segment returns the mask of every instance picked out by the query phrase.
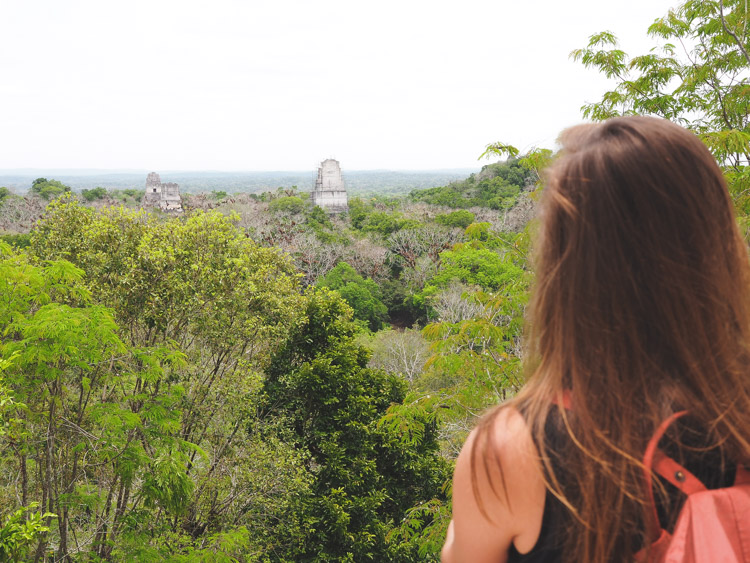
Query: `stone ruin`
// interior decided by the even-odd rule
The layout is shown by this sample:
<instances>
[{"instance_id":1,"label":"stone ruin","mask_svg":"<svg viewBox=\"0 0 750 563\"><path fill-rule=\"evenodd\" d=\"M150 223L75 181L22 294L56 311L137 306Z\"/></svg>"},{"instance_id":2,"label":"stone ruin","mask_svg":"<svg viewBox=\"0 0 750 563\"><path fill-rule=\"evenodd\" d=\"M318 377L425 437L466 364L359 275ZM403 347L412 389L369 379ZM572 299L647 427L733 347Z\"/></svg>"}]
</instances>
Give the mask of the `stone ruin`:
<instances>
[{"instance_id":1,"label":"stone ruin","mask_svg":"<svg viewBox=\"0 0 750 563\"><path fill-rule=\"evenodd\" d=\"M318 169L317 177L314 188L311 194L311 198L313 205L317 205L326 211L334 213L339 212L344 212L348 210L348 202L346 188L342 176L339 161L332 159L327 159L323 161Z\"/></svg>"},{"instance_id":2,"label":"stone ruin","mask_svg":"<svg viewBox=\"0 0 750 563\"><path fill-rule=\"evenodd\" d=\"M143 201L143 207L158 207L162 211L179 213L183 211L181 197L179 191L179 185L173 182L162 183L159 174L152 172L148 174L146 181L146 189Z\"/></svg>"}]
</instances>

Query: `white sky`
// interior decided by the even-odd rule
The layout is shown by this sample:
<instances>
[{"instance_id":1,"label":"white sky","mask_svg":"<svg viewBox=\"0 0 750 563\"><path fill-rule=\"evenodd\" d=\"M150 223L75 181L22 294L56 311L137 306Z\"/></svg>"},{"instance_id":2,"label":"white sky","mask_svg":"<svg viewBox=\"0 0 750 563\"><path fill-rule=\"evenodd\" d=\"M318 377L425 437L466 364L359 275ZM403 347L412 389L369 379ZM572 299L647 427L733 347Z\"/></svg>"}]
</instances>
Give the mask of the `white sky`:
<instances>
[{"instance_id":1,"label":"white sky","mask_svg":"<svg viewBox=\"0 0 750 563\"><path fill-rule=\"evenodd\" d=\"M677 0L551 0L521 1L499 0L379 0L375 2L327 0L1 0L0 5L0 169L33 168L77 168L171 170L313 170L323 158L336 157L345 169L427 169L481 166L477 159L487 143L501 141L526 149L552 145L560 129L581 121L579 108L585 101L597 101L609 82L567 58L571 50L585 46L590 34L607 29L614 31L628 54L644 53L653 43L645 34L651 22L677 4Z\"/></svg>"}]
</instances>

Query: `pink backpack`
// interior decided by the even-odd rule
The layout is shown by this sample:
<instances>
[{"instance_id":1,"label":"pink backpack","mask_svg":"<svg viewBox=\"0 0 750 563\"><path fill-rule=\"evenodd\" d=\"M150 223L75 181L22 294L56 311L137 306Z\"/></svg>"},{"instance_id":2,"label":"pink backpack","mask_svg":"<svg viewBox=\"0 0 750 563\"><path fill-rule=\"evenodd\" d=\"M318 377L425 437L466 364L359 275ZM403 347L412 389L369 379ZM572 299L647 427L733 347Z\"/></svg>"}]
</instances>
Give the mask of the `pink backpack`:
<instances>
[{"instance_id":1,"label":"pink backpack","mask_svg":"<svg viewBox=\"0 0 750 563\"><path fill-rule=\"evenodd\" d=\"M675 414L663 422L650 440L644 458L646 484L651 499L654 527L651 531L652 542L647 559L644 551L639 554L638 561L653 563L674 563L697 562L722 563L750 562L750 471L738 464L734 486L720 489L707 489L702 482L675 461L658 449L658 443L670 424L688 411ZM685 493L687 498L679 514L673 534L660 528L655 505L652 484L652 470Z\"/></svg>"}]
</instances>

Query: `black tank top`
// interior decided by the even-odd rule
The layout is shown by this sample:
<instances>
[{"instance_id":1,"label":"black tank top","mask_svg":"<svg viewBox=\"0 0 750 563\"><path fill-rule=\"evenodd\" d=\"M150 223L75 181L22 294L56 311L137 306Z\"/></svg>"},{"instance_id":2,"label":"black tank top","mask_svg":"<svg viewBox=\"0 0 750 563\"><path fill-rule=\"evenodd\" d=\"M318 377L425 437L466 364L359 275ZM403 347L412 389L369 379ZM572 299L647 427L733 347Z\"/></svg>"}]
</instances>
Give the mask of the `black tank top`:
<instances>
[{"instance_id":1,"label":"black tank top","mask_svg":"<svg viewBox=\"0 0 750 563\"><path fill-rule=\"evenodd\" d=\"M705 484L706 488L713 489L731 486L734 482L736 465L725 460L719 448L706 450L706 442L705 433L698 430L695 421L686 416L673 423L679 427L680 441L691 449L684 449L665 436L660 442L659 447L668 455L679 462ZM571 517L566 507L553 495L547 490L540 533L537 542L529 552L521 554L511 543L508 559L509 563L533 563L556 562L561 560L564 537ZM565 485L565 472L563 451L569 443L569 438L559 419L556 409L552 409L545 425L545 438L552 466L561 483ZM681 491L663 479L662 481L668 493L669 501L665 507L657 501L657 510L662 528L672 531L677 515L686 497ZM692 449L700 449L705 451L696 452Z\"/></svg>"}]
</instances>

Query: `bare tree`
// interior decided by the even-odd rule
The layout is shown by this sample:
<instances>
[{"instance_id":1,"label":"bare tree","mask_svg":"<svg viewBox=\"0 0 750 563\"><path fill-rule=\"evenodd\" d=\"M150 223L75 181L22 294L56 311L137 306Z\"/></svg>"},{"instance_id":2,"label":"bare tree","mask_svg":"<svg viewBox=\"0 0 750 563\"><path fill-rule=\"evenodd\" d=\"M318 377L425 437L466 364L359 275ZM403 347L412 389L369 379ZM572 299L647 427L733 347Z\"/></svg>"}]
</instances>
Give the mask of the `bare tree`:
<instances>
[{"instance_id":1,"label":"bare tree","mask_svg":"<svg viewBox=\"0 0 750 563\"><path fill-rule=\"evenodd\" d=\"M499 228L502 222L505 211L476 206L467 209L475 215L474 222L488 222L495 228Z\"/></svg>"},{"instance_id":2,"label":"bare tree","mask_svg":"<svg viewBox=\"0 0 750 563\"><path fill-rule=\"evenodd\" d=\"M520 195L515 206L510 209L505 211L501 221L498 226L498 230L509 232L519 232L523 230L526 225L534 216L536 212L536 202L531 196L529 192L523 192Z\"/></svg>"},{"instance_id":3,"label":"bare tree","mask_svg":"<svg viewBox=\"0 0 750 563\"><path fill-rule=\"evenodd\" d=\"M396 262L407 268L414 268L419 257L424 253L426 249L417 229L402 229L388 236L387 245Z\"/></svg>"},{"instance_id":4,"label":"bare tree","mask_svg":"<svg viewBox=\"0 0 750 563\"><path fill-rule=\"evenodd\" d=\"M214 199L210 199L204 192L199 194L182 194L182 206L185 212L189 212L195 210L207 211L215 208L219 205Z\"/></svg>"},{"instance_id":5,"label":"bare tree","mask_svg":"<svg viewBox=\"0 0 750 563\"><path fill-rule=\"evenodd\" d=\"M7 233L29 233L37 221L43 214L47 203L39 197L25 197L9 195L0 204L0 231Z\"/></svg>"},{"instance_id":6,"label":"bare tree","mask_svg":"<svg viewBox=\"0 0 750 563\"><path fill-rule=\"evenodd\" d=\"M426 255L432 262L439 263L439 253L452 247L456 242L460 241L463 235L460 229L448 229L432 225L427 225L416 229L404 229L391 234L387 241L388 248L396 262L407 268L415 268L418 260L421 256Z\"/></svg>"},{"instance_id":7,"label":"bare tree","mask_svg":"<svg viewBox=\"0 0 750 563\"><path fill-rule=\"evenodd\" d=\"M268 203L256 200L247 196L249 194L239 194L241 195L231 197L220 204L217 209L227 216L233 212L240 216L236 226L243 229L255 238L254 235L263 230L268 224Z\"/></svg>"},{"instance_id":8,"label":"bare tree","mask_svg":"<svg viewBox=\"0 0 750 563\"><path fill-rule=\"evenodd\" d=\"M342 247L338 244L327 244L320 241L312 232L301 232L294 236L285 247L281 247L293 257L295 264L304 275L303 285L311 285L334 268L342 256Z\"/></svg>"},{"instance_id":9,"label":"bare tree","mask_svg":"<svg viewBox=\"0 0 750 563\"><path fill-rule=\"evenodd\" d=\"M463 238L463 232L459 229L446 229L432 225L428 225L418 230L418 235L421 241L425 254L434 262L439 262L439 254L443 251L452 248L454 244L458 242Z\"/></svg>"},{"instance_id":10,"label":"bare tree","mask_svg":"<svg viewBox=\"0 0 750 563\"><path fill-rule=\"evenodd\" d=\"M429 346L419 330L413 329L406 329L402 331L393 330L378 332L373 342L373 355L369 365L376 368L380 368L390 373L399 374L410 382L414 381L422 372L425 363L429 357Z\"/></svg>"},{"instance_id":11,"label":"bare tree","mask_svg":"<svg viewBox=\"0 0 750 563\"><path fill-rule=\"evenodd\" d=\"M437 320L453 323L472 319L482 314L485 308L482 304L475 301L470 298L470 293L476 290L477 288L454 282L438 294L431 298L430 303L437 316Z\"/></svg>"},{"instance_id":12,"label":"bare tree","mask_svg":"<svg viewBox=\"0 0 750 563\"><path fill-rule=\"evenodd\" d=\"M388 255L388 250L384 247L366 238L361 239L356 239L351 246L347 247L342 258L364 277L368 277L377 280L381 280L388 277L389 271L386 263Z\"/></svg>"},{"instance_id":13,"label":"bare tree","mask_svg":"<svg viewBox=\"0 0 750 563\"><path fill-rule=\"evenodd\" d=\"M287 214L278 213L276 214L264 214L261 222L255 230L254 237L256 241L265 246L273 246L278 247L290 253L292 249L296 237L305 232L305 226L296 218Z\"/></svg>"},{"instance_id":14,"label":"bare tree","mask_svg":"<svg viewBox=\"0 0 750 563\"><path fill-rule=\"evenodd\" d=\"M436 215L443 214L453 210L445 206L434 205L421 202L414 202L404 201L401 206L401 210L406 218L417 220L421 222L432 221Z\"/></svg>"},{"instance_id":15,"label":"bare tree","mask_svg":"<svg viewBox=\"0 0 750 563\"><path fill-rule=\"evenodd\" d=\"M426 282L434 276L438 269L438 265L426 256L421 256L416 261L413 267L407 267L402 271L401 278L413 292L417 292L424 288Z\"/></svg>"}]
</instances>

